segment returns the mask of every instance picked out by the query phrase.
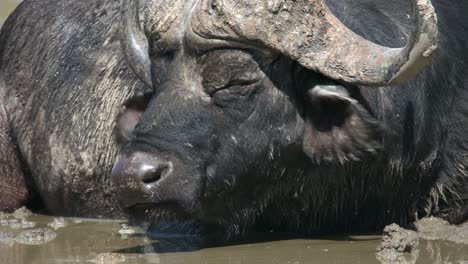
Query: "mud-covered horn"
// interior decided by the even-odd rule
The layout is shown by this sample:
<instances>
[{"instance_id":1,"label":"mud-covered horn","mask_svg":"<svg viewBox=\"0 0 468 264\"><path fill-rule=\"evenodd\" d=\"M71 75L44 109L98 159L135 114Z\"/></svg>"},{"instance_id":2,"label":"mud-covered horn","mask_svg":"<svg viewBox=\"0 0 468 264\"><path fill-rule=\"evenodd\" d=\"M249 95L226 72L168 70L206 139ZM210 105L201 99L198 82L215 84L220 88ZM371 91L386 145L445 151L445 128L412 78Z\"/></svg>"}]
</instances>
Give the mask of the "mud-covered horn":
<instances>
[{"instance_id":1,"label":"mud-covered horn","mask_svg":"<svg viewBox=\"0 0 468 264\"><path fill-rule=\"evenodd\" d=\"M139 0L121 0L121 43L124 54L131 67L141 80L143 80L147 85L152 86L151 71L151 63L148 51L148 41L141 27L139 17Z\"/></svg>"},{"instance_id":2,"label":"mud-covered horn","mask_svg":"<svg viewBox=\"0 0 468 264\"><path fill-rule=\"evenodd\" d=\"M199 37L210 39L218 39L248 43L261 47L266 47L283 54L295 60L305 67L323 74L333 79L355 84L372 86L377 85L394 85L412 78L425 66L429 63L437 44L437 18L430 0L412 0L415 27L409 38L407 45L401 48L392 48L381 46L365 39L353 32L341 23L331 12L323 0L266 0L262 1L240 0L204 0L197 7L191 22L191 30Z\"/></svg>"}]
</instances>

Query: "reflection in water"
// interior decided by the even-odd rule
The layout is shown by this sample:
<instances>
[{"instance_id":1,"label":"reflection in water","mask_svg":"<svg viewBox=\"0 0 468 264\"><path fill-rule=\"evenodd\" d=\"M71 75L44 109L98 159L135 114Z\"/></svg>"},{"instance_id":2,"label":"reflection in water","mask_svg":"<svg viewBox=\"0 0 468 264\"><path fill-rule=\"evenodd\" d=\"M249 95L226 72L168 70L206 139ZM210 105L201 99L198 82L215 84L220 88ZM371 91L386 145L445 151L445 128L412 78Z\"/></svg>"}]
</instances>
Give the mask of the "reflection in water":
<instances>
[{"instance_id":1,"label":"reflection in water","mask_svg":"<svg viewBox=\"0 0 468 264\"><path fill-rule=\"evenodd\" d=\"M100 221L77 219L54 219L53 217L33 215L25 220L36 224L33 228L10 225L12 216L0 216L0 249L1 263L93 263L162 263L166 264L183 263L214 263L246 263L250 264L295 263L378 263L375 250L380 240L380 236L322 237L311 239L303 239L293 238L283 234L256 234L246 241L223 245L219 243L214 244L197 236L162 236L150 237L137 229L133 235L122 235L118 232L123 221ZM445 241L429 240L421 240L416 262L412 255L404 255L396 259L402 263L461 263L468 260L468 245ZM16 243L9 243L4 239L6 234L16 235L26 230L48 228L56 232L56 237L50 242L40 245L27 245ZM59 222L61 225L50 224Z\"/></svg>"}]
</instances>

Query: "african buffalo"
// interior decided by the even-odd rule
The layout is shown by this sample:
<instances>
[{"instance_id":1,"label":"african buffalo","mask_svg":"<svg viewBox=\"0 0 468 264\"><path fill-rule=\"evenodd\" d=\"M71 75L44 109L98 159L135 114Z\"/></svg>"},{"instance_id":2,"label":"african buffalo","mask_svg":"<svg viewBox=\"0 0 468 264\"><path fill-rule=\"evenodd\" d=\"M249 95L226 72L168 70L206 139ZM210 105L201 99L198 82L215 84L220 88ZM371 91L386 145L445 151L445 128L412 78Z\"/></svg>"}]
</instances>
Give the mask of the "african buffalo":
<instances>
[{"instance_id":1,"label":"african buffalo","mask_svg":"<svg viewBox=\"0 0 468 264\"><path fill-rule=\"evenodd\" d=\"M403 224L425 215L438 215L454 223L465 221L468 216L468 69L468 22L466 1L418 0L355 0L351 1L291 0L262 1L230 0L123 0L122 4L114 0L30 0L22 3L2 28L0 41L0 207L7 210L40 199L44 208L53 214L109 217L122 215L124 211L139 220L153 223L179 221L218 225L232 233L239 233L255 226L306 233L375 230L391 222Z\"/></svg>"}]
</instances>

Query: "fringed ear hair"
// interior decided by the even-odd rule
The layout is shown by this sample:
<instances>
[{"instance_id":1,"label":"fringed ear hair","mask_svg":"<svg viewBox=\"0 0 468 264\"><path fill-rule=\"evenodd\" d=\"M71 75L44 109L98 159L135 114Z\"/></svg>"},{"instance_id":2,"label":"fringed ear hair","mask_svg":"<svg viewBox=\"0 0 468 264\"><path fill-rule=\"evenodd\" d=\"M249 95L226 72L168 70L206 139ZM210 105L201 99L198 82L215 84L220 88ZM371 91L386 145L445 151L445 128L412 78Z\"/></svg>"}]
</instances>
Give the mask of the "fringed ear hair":
<instances>
[{"instance_id":1,"label":"fringed ear hair","mask_svg":"<svg viewBox=\"0 0 468 264\"><path fill-rule=\"evenodd\" d=\"M330 84L326 85L318 85L313 87L308 90L306 95L305 124L303 138L303 147L304 151L313 161L318 163L326 161L337 161L341 163L351 160L359 160L364 154L375 152L380 146L380 141L382 129L379 123L356 99L352 98L346 88L338 84Z\"/></svg>"}]
</instances>

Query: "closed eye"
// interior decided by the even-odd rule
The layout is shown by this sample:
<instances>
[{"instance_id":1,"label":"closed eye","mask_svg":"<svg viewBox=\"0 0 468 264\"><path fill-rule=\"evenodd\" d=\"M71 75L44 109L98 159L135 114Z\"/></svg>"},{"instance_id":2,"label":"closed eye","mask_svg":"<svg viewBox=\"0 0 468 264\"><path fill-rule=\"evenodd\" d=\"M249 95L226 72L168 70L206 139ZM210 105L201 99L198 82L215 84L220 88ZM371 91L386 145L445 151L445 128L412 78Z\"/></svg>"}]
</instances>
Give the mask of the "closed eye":
<instances>
[{"instance_id":1,"label":"closed eye","mask_svg":"<svg viewBox=\"0 0 468 264\"><path fill-rule=\"evenodd\" d=\"M229 82L226 86L226 87L239 86L246 86L257 83L260 80L257 78L253 79L234 79Z\"/></svg>"},{"instance_id":2,"label":"closed eye","mask_svg":"<svg viewBox=\"0 0 468 264\"><path fill-rule=\"evenodd\" d=\"M227 84L220 87L218 87L211 91L210 94L211 95L215 94L217 92L228 89L232 88L236 88L237 91L240 88L244 88L249 89L250 87L254 87L255 84L258 83L259 80L258 79L252 80L254 79L249 80L245 79L236 79L229 81Z\"/></svg>"}]
</instances>

